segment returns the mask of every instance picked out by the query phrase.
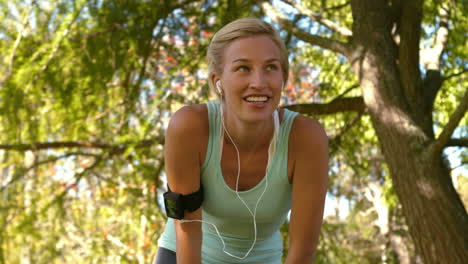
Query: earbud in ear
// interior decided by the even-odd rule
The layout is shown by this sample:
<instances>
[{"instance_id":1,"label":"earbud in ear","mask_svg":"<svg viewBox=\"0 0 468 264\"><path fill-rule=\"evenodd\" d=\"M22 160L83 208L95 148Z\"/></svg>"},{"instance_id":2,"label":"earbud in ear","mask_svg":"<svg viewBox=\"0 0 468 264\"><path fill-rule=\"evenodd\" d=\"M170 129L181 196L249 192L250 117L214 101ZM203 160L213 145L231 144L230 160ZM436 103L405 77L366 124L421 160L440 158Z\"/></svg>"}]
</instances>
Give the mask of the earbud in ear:
<instances>
[{"instance_id":1,"label":"earbud in ear","mask_svg":"<svg viewBox=\"0 0 468 264\"><path fill-rule=\"evenodd\" d=\"M219 94L222 95L223 93L222 88L221 90L221 85L220 80L217 80L216 83L216 87Z\"/></svg>"}]
</instances>

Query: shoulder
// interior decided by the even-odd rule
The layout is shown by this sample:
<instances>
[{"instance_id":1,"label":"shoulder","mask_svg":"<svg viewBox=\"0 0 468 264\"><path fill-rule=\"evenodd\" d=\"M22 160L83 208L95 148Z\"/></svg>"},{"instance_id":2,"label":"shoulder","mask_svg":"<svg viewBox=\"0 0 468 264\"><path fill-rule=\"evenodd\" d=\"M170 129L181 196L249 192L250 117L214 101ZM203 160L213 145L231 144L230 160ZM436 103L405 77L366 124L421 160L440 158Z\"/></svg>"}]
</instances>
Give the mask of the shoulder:
<instances>
[{"instance_id":1,"label":"shoulder","mask_svg":"<svg viewBox=\"0 0 468 264\"><path fill-rule=\"evenodd\" d=\"M313 179L308 176L312 172L322 171L325 178L326 175L328 160L328 138L325 130L320 123L316 120L305 117L301 115L297 115L294 120L292 126L289 139L288 157L290 170L289 173L290 182L299 182L293 179L298 178L303 179Z\"/></svg>"},{"instance_id":2,"label":"shoulder","mask_svg":"<svg viewBox=\"0 0 468 264\"><path fill-rule=\"evenodd\" d=\"M328 149L328 137L325 130L321 124L317 120L306 117L299 114L295 117L291 130L291 142L295 151L302 149L306 150L311 147L318 148L316 147Z\"/></svg>"},{"instance_id":3,"label":"shoulder","mask_svg":"<svg viewBox=\"0 0 468 264\"><path fill-rule=\"evenodd\" d=\"M175 112L172 116L168 125L167 132L169 134L196 135L194 134L206 133L208 130L208 123L207 108L206 104L198 104L192 105L184 106Z\"/></svg>"},{"instance_id":4,"label":"shoulder","mask_svg":"<svg viewBox=\"0 0 468 264\"><path fill-rule=\"evenodd\" d=\"M209 136L209 129L207 107L205 104L196 104L182 107L173 114L170 120L166 131L165 142L165 158L176 157L176 160L198 160L199 165L204 162Z\"/></svg>"}]
</instances>

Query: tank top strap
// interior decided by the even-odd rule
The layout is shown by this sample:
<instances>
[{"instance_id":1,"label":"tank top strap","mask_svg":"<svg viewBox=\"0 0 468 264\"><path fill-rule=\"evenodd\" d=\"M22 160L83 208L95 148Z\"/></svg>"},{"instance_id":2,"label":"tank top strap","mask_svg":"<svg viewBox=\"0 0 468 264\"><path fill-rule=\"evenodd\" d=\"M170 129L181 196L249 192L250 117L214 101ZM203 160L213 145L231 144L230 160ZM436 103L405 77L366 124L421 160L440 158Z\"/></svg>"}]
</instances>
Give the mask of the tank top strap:
<instances>
[{"instance_id":1,"label":"tank top strap","mask_svg":"<svg viewBox=\"0 0 468 264\"><path fill-rule=\"evenodd\" d=\"M208 112L209 126L209 138L208 143L207 150L204 162L201 167L202 171L206 170L209 166L210 167L216 168L216 153L219 152L220 146L219 138L220 138L221 121L219 101L210 101L206 103Z\"/></svg>"},{"instance_id":2,"label":"tank top strap","mask_svg":"<svg viewBox=\"0 0 468 264\"><path fill-rule=\"evenodd\" d=\"M284 111L281 123L281 127L278 140L279 146L277 146L277 148L278 152L282 153L286 153L288 152L288 148L289 136L290 132L294 119L298 114L299 113L286 109L284 109Z\"/></svg>"}]
</instances>

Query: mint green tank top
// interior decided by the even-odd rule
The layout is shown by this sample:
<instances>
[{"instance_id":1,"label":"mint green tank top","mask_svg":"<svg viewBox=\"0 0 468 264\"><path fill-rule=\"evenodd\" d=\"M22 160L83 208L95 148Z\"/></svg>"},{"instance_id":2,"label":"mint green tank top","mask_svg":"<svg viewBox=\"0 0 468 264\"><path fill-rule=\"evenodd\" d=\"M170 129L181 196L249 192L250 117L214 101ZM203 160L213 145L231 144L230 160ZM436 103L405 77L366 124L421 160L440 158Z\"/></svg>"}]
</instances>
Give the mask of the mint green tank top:
<instances>
[{"instance_id":1,"label":"mint green tank top","mask_svg":"<svg viewBox=\"0 0 468 264\"><path fill-rule=\"evenodd\" d=\"M220 134L222 130L219 101L207 102L209 122L209 138L205 160L201 168L201 179L205 197L202 207L202 215L204 223L202 225L202 264L236 263L263 264L267 263L280 264L282 255L282 242L279 229L284 222L291 208L292 186L289 182L287 174L288 154L288 143L291 126L297 113L285 109L280 125L280 129L275 153L268 174L254 187L248 190L238 192L253 212L253 210L268 181L267 189L258 205L256 214L257 230L257 240L254 247L248 256L242 261L223 252L223 244L217 234L215 229L211 224L215 224L226 245L225 251L242 258L251 247L254 239L254 232L253 219L247 208L237 197L235 192L225 182L220 165L221 157ZM164 231L158 241L159 246L176 252L176 239L173 219L169 218Z\"/></svg>"}]
</instances>

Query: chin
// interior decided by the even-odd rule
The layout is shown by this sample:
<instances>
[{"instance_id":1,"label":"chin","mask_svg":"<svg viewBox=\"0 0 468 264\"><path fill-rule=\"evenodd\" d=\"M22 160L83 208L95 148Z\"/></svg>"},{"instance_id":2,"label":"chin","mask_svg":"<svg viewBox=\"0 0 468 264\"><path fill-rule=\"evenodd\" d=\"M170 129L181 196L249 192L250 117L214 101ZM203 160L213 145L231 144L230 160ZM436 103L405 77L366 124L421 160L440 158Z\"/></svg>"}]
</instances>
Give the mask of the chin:
<instances>
[{"instance_id":1,"label":"chin","mask_svg":"<svg viewBox=\"0 0 468 264\"><path fill-rule=\"evenodd\" d=\"M265 109L265 111L257 112L252 113L252 112L245 113L244 118L245 121L254 123L255 122L261 122L265 121L270 120L272 119L272 115L274 111L275 110L271 108L269 109Z\"/></svg>"}]
</instances>

